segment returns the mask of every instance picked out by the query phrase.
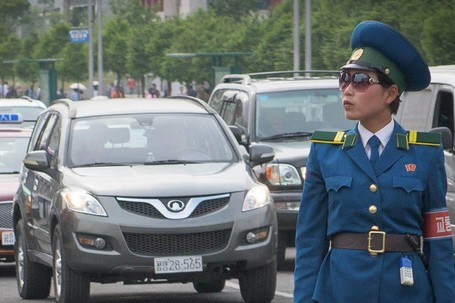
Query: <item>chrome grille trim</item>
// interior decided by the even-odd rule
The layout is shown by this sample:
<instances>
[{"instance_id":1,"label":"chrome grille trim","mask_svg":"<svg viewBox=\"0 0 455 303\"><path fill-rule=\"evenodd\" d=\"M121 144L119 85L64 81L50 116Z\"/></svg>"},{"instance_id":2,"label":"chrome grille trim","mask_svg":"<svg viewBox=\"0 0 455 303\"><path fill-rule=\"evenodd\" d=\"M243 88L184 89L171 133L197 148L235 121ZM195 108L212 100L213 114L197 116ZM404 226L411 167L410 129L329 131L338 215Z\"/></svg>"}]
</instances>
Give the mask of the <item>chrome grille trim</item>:
<instances>
[{"instance_id":1,"label":"chrome grille trim","mask_svg":"<svg viewBox=\"0 0 455 303\"><path fill-rule=\"evenodd\" d=\"M118 197L116 198L121 208L133 213L150 217L164 219L162 218L171 219L182 219L204 215L221 209L229 203L230 194L223 194L219 195L198 197L194 197L190 198L184 209L179 212L170 212L159 199L147 198L136 198ZM212 204L210 207L209 203Z\"/></svg>"}]
</instances>

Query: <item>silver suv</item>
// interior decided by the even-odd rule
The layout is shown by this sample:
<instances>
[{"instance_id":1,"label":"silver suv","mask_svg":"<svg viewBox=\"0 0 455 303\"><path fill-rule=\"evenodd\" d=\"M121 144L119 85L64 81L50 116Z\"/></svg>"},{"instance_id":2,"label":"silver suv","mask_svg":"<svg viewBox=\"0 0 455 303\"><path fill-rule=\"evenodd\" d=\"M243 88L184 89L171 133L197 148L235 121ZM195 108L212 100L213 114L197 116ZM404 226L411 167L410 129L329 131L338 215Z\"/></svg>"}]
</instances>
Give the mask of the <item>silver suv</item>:
<instances>
[{"instance_id":1,"label":"silver suv","mask_svg":"<svg viewBox=\"0 0 455 303\"><path fill-rule=\"evenodd\" d=\"M292 246L294 242L297 217L305 175L305 169L311 143L309 139L315 130L346 130L352 128L356 122L345 119L341 101L341 96L338 84L338 72L312 72L310 78L303 74L310 72L286 71L249 74L226 75L214 89L209 100L209 105L213 107L228 124L240 143L251 153L251 149L257 144L266 144L274 148L275 156L273 162L254 167L255 172L260 181L267 185L271 191L277 212L279 229L277 261L279 270L284 268L286 246Z\"/></svg>"},{"instance_id":2,"label":"silver suv","mask_svg":"<svg viewBox=\"0 0 455 303\"><path fill-rule=\"evenodd\" d=\"M88 302L90 282L111 283L122 281L128 284L191 282L198 292L221 292L227 279L238 278L242 297L246 302L269 303L274 297L276 281L277 220L269 189L257 180L250 167L271 161L274 155L270 146L258 145L251 149L249 156L244 153L222 119L200 99L179 97L166 99L134 99L87 101L58 100L42 113L34 129L20 179L21 185L15 197L13 208L13 217L16 239L15 253L18 290L23 299L45 298L49 295L52 277L56 302Z\"/></svg>"}]
</instances>

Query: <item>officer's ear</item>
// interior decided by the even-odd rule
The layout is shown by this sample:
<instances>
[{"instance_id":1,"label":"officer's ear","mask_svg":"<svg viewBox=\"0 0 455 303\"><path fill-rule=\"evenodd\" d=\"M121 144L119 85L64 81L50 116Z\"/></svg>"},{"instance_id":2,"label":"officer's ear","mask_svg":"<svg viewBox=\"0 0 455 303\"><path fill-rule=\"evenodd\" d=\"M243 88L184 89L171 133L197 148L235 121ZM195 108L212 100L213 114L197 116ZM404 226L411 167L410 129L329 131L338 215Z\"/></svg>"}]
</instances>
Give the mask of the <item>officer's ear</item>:
<instances>
[{"instance_id":1,"label":"officer's ear","mask_svg":"<svg viewBox=\"0 0 455 303\"><path fill-rule=\"evenodd\" d=\"M391 84L387 89L387 98L386 102L389 104L393 102L399 95L399 89L397 85L395 84Z\"/></svg>"}]
</instances>

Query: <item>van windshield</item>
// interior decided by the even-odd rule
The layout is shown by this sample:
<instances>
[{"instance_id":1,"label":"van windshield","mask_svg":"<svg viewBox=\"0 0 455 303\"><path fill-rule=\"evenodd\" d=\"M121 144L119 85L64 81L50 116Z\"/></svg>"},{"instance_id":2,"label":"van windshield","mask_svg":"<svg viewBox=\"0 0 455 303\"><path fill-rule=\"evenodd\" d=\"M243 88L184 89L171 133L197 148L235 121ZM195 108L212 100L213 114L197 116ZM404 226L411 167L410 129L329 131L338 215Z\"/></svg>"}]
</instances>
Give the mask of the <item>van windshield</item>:
<instances>
[{"instance_id":1,"label":"van windshield","mask_svg":"<svg viewBox=\"0 0 455 303\"><path fill-rule=\"evenodd\" d=\"M259 139L264 139L273 138L282 135L300 134L305 135L311 134L316 130L330 130L337 131L350 129L355 126L356 121L352 121L345 118L339 88L331 89L318 89L286 91L257 94L257 107L256 134Z\"/></svg>"}]
</instances>

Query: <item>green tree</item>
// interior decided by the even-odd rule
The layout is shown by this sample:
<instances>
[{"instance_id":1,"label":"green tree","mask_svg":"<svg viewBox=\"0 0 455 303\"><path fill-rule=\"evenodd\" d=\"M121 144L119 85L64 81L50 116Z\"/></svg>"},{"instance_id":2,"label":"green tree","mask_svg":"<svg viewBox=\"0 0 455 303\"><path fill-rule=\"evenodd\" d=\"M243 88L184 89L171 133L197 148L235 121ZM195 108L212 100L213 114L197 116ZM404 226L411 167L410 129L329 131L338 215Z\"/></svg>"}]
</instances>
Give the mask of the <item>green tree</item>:
<instances>
[{"instance_id":1,"label":"green tree","mask_svg":"<svg viewBox=\"0 0 455 303\"><path fill-rule=\"evenodd\" d=\"M0 1L0 27L1 27L8 32L14 32L15 28L21 21L21 17L27 12L30 7L29 1L25 0L15 0L13 1Z\"/></svg>"},{"instance_id":2,"label":"green tree","mask_svg":"<svg viewBox=\"0 0 455 303\"><path fill-rule=\"evenodd\" d=\"M437 14L428 17L425 21L422 36L422 47L430 65L455 64L455 52L453 51L455 48L455 17L453 13L455 8L453 3L451 5L443 7L437 10Z\"/></svg>"},{"instance_id":3,"label":"green tree","mask_svg":"<svg viewBox=\"0 0 455 303\"><path fill-rule=\"evenodd\" d=\"M117 75L117 81L120 81L122 76L127 73L126 60L126 53L128 44L127 39L130 35L130 27L128 23L124 18L114 17L108 21L103 31L104 59L104 66L107 71L111 71Z\"/></svg>"},{"instance_id":4,"label":"green tree","mask_svg":"<svg viewBox=\"0 0 455 303\"><path fill-rule=\"evenodd\" d=\"M237 21L244 17L249 15L253 12L259 11L261 0L231 0L227 1L223 0L213 0L209 2L209 9L213 10L216 15L223 16L229 16L234 17Z\"/></svg>"}]
</instances>

